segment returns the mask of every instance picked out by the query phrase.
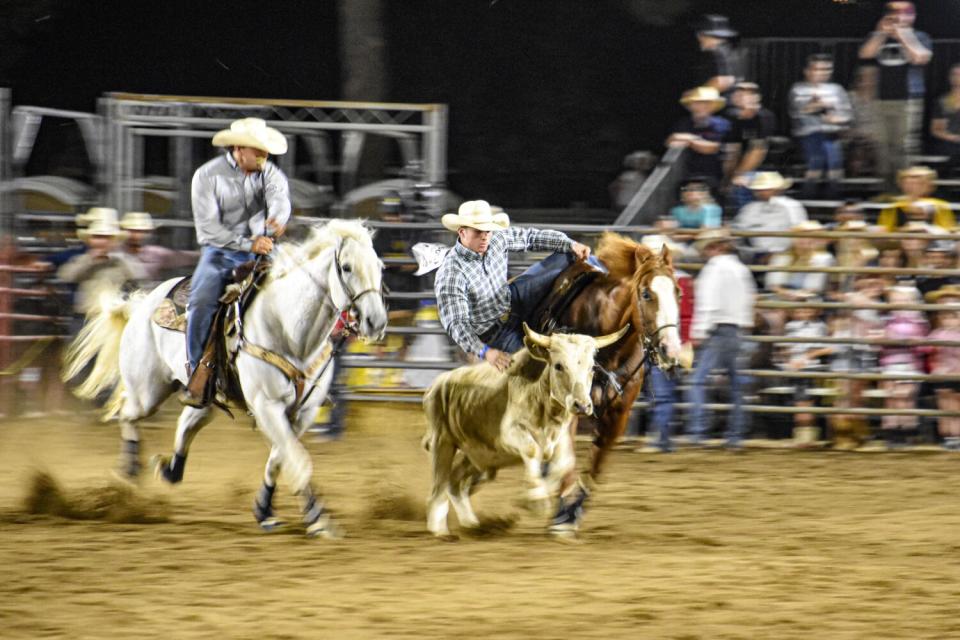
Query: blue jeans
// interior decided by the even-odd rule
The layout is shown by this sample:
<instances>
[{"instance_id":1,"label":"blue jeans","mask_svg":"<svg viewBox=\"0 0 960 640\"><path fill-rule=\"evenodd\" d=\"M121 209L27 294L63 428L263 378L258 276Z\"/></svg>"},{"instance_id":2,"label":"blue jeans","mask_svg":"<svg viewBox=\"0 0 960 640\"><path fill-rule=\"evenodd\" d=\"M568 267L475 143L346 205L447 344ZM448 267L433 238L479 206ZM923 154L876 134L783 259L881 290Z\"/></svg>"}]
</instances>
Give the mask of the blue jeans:
<instances>
[{"instance_id":1,"label":"blue jeans","mask_svg":"<svg viewBox=\"0 0 960 640\"><path fill-rule=\"evenodd\" d=\"M671 421L673 417L677 383L675 379L658 367L648 364L645 379L647 398L651 405L650 414L652 428L657 430L659 437L656 445L662 449L669 449L671 445Z\"/></svg>"},{"instance_id":2,"label":"blue jeans","mask_svg":"<svg viewBox=\"0 0 960 640\"><path fill-rule=\"evenodd\" d=\"M843 169L842 147L839 139L834 136L829 136L819 131L799 138L802 148L806 166L807 172L821 172L838 171Z\"/></svg>"},{"instance_id":3,"label":"blue jeans","mask_svg":"<svg viewBox=\"0 0 960 640\"><path fill-rule=\"evenodd\" d=\"M187 316L187 357L192 369L195 369L201 357L211 326L214 315L219 304L219 299L230 280L232 270L241 264L255 258L255 254L243 251L234 251L215 247L205 246L202 250L201 257L192 277Z\"/></svg>"},{"instance_id":4,"label":"blue jeans","mask_svg":"<svg viewBox=\"0 0 960 640\"><path fill-rule=\"evenodd\" d=\"M495 333L487 342L488 346L509 353L514 353L523 348L523 322L531 322L533 314L542 300L548 295L556 278L576 260L574 254L555 252L538 263L534 264L521 274L509 285L511 294L511 308L509 317L505 322L497 321L498 326ZM606 272L606 268L592 255L587 262Z\"/></svg>"},{"instance_id":5,"label":"blue jeans","mask_svg":"<svg viewBox=\"0 0 960 640\"><path fill-rule=\"evenodd\" d=\"M739 445L744 433L744 416L742 408L742 377L738 372L738 357L741 343L739 328L733 325L718 325L713 331L700 350L696 367L692 376L688 400L692 406L689 429L690 436L696 443L707 437L706 389L705 385L710 372L717 367L727 373L730 392L730 400L733 405L728 421L726 435L727 444L731 446Z\"/></svg>"}]
</instances>

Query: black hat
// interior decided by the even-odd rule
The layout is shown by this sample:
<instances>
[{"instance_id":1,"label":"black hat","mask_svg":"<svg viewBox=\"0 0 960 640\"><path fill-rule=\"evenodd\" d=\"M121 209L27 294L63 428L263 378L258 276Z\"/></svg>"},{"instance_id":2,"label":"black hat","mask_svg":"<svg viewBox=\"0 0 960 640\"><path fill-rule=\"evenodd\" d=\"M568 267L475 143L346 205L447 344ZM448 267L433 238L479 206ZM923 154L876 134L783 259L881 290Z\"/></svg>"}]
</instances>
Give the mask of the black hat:
<instances>
[{"instance_id":1,"label":"black hat","mask_svg":"<svg viewBox=\"0 0 960 640\"><path fill-rule=\"evenodd\" d=\"M697 27L697 32L704 35L720 38L735 38L739 33L730 27L728 18L726 16L714 14L706 14Z\"/></svg>"}]
</instances>

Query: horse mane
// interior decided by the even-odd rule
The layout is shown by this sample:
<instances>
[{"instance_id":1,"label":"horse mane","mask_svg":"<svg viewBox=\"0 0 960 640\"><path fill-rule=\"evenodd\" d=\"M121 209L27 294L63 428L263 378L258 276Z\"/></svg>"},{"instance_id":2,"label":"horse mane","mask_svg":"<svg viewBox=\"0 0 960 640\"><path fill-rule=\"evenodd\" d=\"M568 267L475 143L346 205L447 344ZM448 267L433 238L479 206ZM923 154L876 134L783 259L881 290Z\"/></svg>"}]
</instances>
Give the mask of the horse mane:
<instances>
[{"instance_id":1,"label":"horse mane","mask_svg":"<svg viewBox=\"0 0 960 640\"><path fill-rule=\"evenodd\" d=\"M314 259L321 253L327 249L339 245L343 240L352 239L368 247L373 247L373 231L365 225L363 219L332 219L322 226L313 228L306 240L301 243L286 243L282 245L283 251L279 253L271 274L274 279L282 278L296 268L306 262Z\"/></svg>"},{"instance_id":2,"label":"horse mane","mask_svg":"<svg viewBox=\"0 0 960 640\"><path fill-rule=\"evenodd\" d=\"M623 280L635 277L641 262L645 262L654 255L649 248L625 236L612 232L604 232L598 244L596 252L597 258L608 268L610 280Z\"/></svg>"}]
</instances>

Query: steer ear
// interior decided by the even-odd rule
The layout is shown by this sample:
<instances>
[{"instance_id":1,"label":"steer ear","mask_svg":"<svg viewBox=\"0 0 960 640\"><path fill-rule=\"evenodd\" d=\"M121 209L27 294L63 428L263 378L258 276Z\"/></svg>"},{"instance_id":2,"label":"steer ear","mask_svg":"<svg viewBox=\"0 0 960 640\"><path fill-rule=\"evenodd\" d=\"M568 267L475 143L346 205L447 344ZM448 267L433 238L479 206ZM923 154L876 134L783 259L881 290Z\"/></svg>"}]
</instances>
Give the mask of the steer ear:
<instances>
[{"instance_id":1,"label":"steer ear","mask_svg":"<svg viewBox=\"0 0 960 640\"><path fill-rule=\"evenodd\" d=\"M597 349L601 349L616 343L619 339L623 337L630 327L630 325L628 324L615 333L597 337L595 339Z\"/></svg>"}]
</instances>

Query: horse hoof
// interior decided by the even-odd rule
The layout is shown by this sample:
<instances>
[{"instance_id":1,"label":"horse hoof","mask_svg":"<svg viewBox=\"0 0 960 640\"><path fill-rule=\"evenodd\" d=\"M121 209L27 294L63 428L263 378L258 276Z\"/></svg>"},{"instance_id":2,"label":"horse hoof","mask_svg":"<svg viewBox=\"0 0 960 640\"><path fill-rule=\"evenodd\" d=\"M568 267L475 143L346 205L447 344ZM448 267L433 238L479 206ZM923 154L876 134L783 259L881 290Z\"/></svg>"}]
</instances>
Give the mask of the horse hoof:
<instances>
[{"instance_id":1,"label":"horse hoof","mask_svg":"<svg viewBox=\"0 0 960 640\"><path fill-rule=\"evenodd\" d=\"M282 527L287 523L275 517L268 517L263 520L258 522L261 529L266 532L271 532Z\"/></svg>"},{"instance_id":2,"label":"horse hoof","mask_svg":"<svg viewBox=\"0 0 960 640\"><path fill-rule=\"evenodd\" d=\"M577 528L557 526L553 526L548 529L549 534L555 541L571 544L581 544L582 540L578 536Z\"/></svg>"},{"instance_id":3,"label":"horse hoof","mask_svg":"<svg viewBox=\"0 0 960 640\"><path fill-rule=\"evenodd\" d=\"M459 541L459 536L449 533L444 534L434 534L435 539L441 542L448 543L453 543Z\"/></svg>"},{"instance_id":4,"label":"horse hoof","mask_svg":"<svg viewBox=\"0 0 960 640\"><path fill-rule=\"evenodd\" d=\"M154 471L154 475L156 479L170 484L177 484L182 480L185 463L185 457L175 454L172 459L166 456L157 454L151 458L150 463Z\"/></svg>"},{"instance_id":5,"label":"horse hoof","mask_svg":"<svg viewBox=\"0 0 960 640\"><path fill-rule=\"evenodd\" d=\"M169 468L169 457L158 454L151 457L149 464L153 471L154 477L158 480L165 481L164 470Z\"/></svg>"},{"instance_id":6,"label":"horse hoof","mask_svg":"<svg viewBox=\"0 0 960 640\"><path fill-rule=\"evenodd\" d=\"M345 532L330 519L326 518L322 518L306 527L306 533L307 537L312 538L322 538L330 540L338 540L345 537Z\"/></svg>"}]
</instances>

